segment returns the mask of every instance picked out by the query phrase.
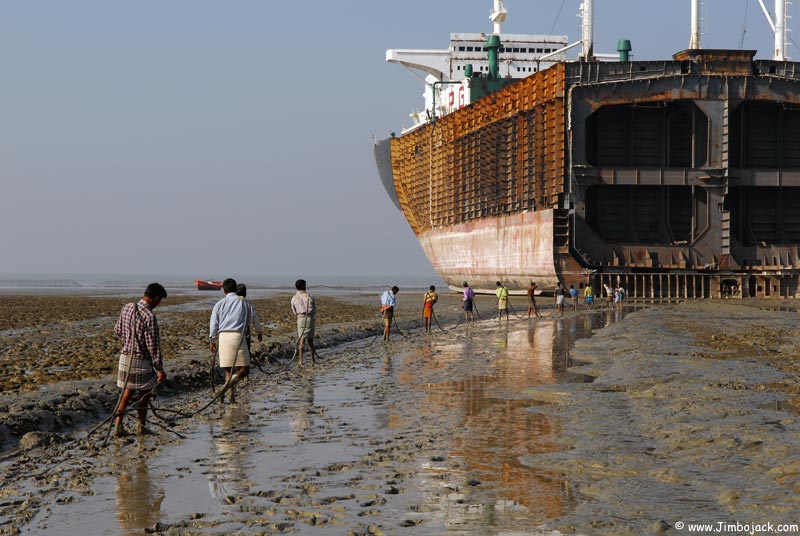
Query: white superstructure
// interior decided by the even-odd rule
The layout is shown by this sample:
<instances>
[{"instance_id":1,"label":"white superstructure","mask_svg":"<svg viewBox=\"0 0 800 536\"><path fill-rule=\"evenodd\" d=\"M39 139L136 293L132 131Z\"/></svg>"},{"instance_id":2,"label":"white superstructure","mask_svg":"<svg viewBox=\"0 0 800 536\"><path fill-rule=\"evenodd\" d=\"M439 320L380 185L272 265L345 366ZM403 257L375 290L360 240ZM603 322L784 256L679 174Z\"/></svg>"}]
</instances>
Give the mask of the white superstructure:
<instances>
[{"instance_id":1,"label":"white superstructure","mask_svg":"<svg viewBox=\"0 0 800 536\"><path fill-rule=\"evenodd\" d=\"M425 73L424 111L412 114L414 128L429 121L432 117L440 117L469 104L469 82L464 72L468 65L472 66L473 73L489 75L489 60L485 46L489 33L451 33L450 46L446 49L433 50L415 49L389 49L386 53L386 61ZM507 12L501 0L494 0L494 7L490 14L495 33L500 36L501 44L499 51L499 76L503 78L524 78L552 65L566 60L567 36L555 36L520 34L501 34L501 23L507 20Z\"/></svg>"}]
</instances>

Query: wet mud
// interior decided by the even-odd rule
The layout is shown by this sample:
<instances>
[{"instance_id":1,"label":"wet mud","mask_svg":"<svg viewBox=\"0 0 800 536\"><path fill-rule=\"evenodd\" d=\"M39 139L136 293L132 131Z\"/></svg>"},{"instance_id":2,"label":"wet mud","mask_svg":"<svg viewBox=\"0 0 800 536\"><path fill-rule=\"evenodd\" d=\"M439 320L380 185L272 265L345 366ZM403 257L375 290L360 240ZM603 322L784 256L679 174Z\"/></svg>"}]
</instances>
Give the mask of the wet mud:
<instances>
[{"instance_id":1,"label":"wet mud","mask_svg":"<svg viewBox=\"0 0 800 536\"><path fill-rule=\"evenodd\" d=\"M23 437L23 447L0 457L0 534L316 534L320 535L439 534L619 535L682 534L677 523L752 522L793 523L800 508L800 436L796 413L800 367L795 312L747 302L703 302L572 313L535 320L487 321L453 327L460 318L456 297L446 297L436 308L443 330L422 334L414 301L408 300L399 315L403 332L384 344L374 320L329 324L319 364L300 367L268 363L240 388L238 404L216 404L192 418L170 417L156 436L122 438L104 448L79 425L64 433L35 432ZM174 382L157 406L190 413L210 400L205 359L197 357L197 377L191 380L191 355L172 363ZM264 350L285 363L292 346L290 333L275 334ZM117 393L94 379L78 401ZM351 302L375 317L373 297ZM97 422L108 410L101 406L85 422ZM488 298L478 305L485 316L493 304Z\"/></svg>"},{"instance_id":2,"label":"wet mud","mask_svg":"<svg viewBox=\"0 0 800 536\"><path fill-rule=\"evenodd\" d=\"M87 534L424 534L551 533L541 523L566 514L577 505L570 486L559 473L521 464L521 456L556 449L562 424L557 419L532 413L529 408L536 403L524 391L534 385L587 381L585 376L568 371L570 342L615 319L607 313L537 321L486 322L453 328L460 315L455 300L444 300L436 307L441 325L449 331L421 334L416 320L399 324L405 335L395 333L389 343L370 337L324 349L316 366L282 368L271 364L241 388L237 405L215 404L206 412L188 419L174 418L166 425L184 438L163 430L155 437L123 438L104 448L80 431L7 456L2 463L0 533ZM188 412L205 404L211 393L206 389L175 394L158 402L159 406Z\"/></svg>"},{"instance_id":3,"label":"wet mud","mask_svg":"<svg viewBox=\"0 0 800 536\"><path fill-rule=\"evenodd\" d=\"M112 409L118 395L114 380L118 361L119 343L112 331L122 305L131 301L136 296L30 295L16 294L0 295L0 309L4 312L3 325L9 329L0 330L0 450L11 448L28 432L45 433L29 437L28 446L55 439L47 435L62 433L95 420ZM195 293L195 295L171 295L156 311L161 331L161 340L168 380L160 390L167 396L209 385L208 322L211 308L221 293ZM319 315L317 345L323 348L375 334L381 329L375 296L356 295L316 296ZM264 326L265 342L255 347L259 363L291 357L295 346L295 321L290 317L288 305L291 295L276 295L252 299ZM415 326L418 322L413 306L409 302L399 315L401 325Z\"/></svg>"},{"instance_id":4,"label":"wet mud","mask_svg":"<svg viewBox=\"0 0 800 536\"><path fill-rule=\"evenodd\" d=\"M562 532L609 535L684 534L688 523L797 523L800 506L800 431L796 409L800 367L797 313L764 310L752 303L708 301L657 307L629 314L624 321L577 342L571 357L585 364L572 369L596 377L593 383L567 386L554 395L549 389L533 389L554 404L531 410L558 419L564 424L558 439L560 450L523 457L526 464L560 473L570 482L578 500L575 510L547 525Z\"/></svg>"}]
</instances>

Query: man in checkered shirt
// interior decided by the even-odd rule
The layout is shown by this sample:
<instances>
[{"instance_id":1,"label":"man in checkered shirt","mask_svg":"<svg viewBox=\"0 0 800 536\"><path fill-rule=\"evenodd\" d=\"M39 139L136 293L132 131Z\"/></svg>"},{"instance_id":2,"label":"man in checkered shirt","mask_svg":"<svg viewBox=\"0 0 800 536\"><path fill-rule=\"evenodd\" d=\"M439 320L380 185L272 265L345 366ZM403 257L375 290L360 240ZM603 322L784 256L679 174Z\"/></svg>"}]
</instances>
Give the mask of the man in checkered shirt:
<instances>
[{"instance_id":1,"label":"man in checkered shirt","mask_svg":"<svg viewBox=\"0 0 800 536\"><path fill-rule=\"evenodd\" d=\"M153 387L166 379L163 367L158 323L152 311L167 295L166 290L158 283L151 283L146 289L142 298L136 303L129 303L123 307L115 327L115 333L122 343L122 349L119 359L117 384L123 391L115 421L115 435L119 437L127 434L122 426L122 418L129 403L136 404L138 419L137 433L142 434L152 433L145 427L147 411Z\"/></svg>"}]
</instances>

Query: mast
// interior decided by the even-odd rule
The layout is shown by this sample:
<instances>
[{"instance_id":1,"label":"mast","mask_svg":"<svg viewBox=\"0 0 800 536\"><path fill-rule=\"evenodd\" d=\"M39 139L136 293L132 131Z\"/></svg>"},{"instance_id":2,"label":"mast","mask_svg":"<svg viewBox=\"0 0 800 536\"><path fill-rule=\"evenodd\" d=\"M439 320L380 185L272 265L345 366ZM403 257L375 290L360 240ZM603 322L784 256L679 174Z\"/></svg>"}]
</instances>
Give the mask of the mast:
<instances>
[{"instance_id":1,"label":"mast","mask_svg":"<svg viewBox=\"0 0 800 536\"><path fill-rule=\"evenodd\" d=\"M701 0L691 0L691 32L689 49L696 50L701 48L700 31L700 6Z\"/></svg>"},{"instance_id":2,"label":"mast","mask_svg":"<svg viewBox=\"0 0 800 536\"><path fill-rule=\"evenodd\" d=\"M490 19L493 23L493 31L494 35L501 35L501 24L506 21L507 17L507 11L504 5L502 0L494 0L494 5L492 10L490 13Z\"/></svg>"},{"instance_id":3,"label":"mast","mask_svg":"<svg viewBox=\"0 0 800 536\"><path fill-rule=\"evenodd\" d=\"M594 0L583 0L581 5L582 25L582 52L581 56L584 61L591 61L593 58L594 22Z\"/></svg>"},{"instance_id":4,"label":"mast","mask_svg":"<svg viewBox=\"0 0 800 536\"><path fill-rule=\"evenodd\" d=\"M785 61L786 26L786 0L775 0L774 8L775 14L774 20L765 5L763 0L758 0L767 21L774 33L774 50L773 59L777 61Z\"/></svg>"},{"instance_id":5,"label":"mast","mask_svg":"<svg viewBox=\"0 0 800 536\"><path fill-rule=\"evenodd\" d=\"M785 47L786 37L785 33L786 19L786 0L775 0L775 46L774 59L778 61L785 61Z\"/></svg>"}]
</instances>

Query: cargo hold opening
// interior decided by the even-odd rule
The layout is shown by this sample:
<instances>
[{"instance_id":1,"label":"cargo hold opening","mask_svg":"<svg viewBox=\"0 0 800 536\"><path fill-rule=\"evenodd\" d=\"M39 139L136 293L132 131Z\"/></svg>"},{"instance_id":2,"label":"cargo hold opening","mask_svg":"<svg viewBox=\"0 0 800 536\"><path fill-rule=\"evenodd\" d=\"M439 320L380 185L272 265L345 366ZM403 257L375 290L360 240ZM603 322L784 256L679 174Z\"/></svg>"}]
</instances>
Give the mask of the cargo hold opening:
<instances>
[{"instance_id":1,"label":"cargo hold opening","mask_svg":"<svg viewBox=\"0 0 800 536\"><path fill-rule=\"evenodd\" d=\"M747 101L742 103L733 111L731 119L731 166L736 168L787 169L800 169L800 108L792 105L770 102Z\"/></svg>"},{"instance_id":2,"label":"cargo hold opening","mask_svg":"<svg viewBox=\"0 0 800 536\"><path fill-rule=\"evenodd\" d=\"M688 186L637 186L597 185L589 188L586 193L586 221L590 228L608 243L655 245L685 245L691 243L708 225L709 220L707 192L703 188Z\"/></svg>"},{"instance_id":3,"label":"cargo hold opening","mask_svg":"<svg viewBox=\"0 0 800 536\"><path fill-rule=\"evenodd\" d=\"M744 246L763 245L781 245L800 244L800 188L762 187L733 187L725 198L725 209L731 213L731 236Z\"/></svg>"},{"instance_id":4,"label":"cargo hold opening","mask_svg":"<svg viewBox=\"0 0 800 536\"><path fill-rule=\"evenodd\" d=\"M668 167L699 168L706 164L708 156L708 138L709 122L707 117L691 100L652 103L608 105L601 107L588 117L586 123L586 160L590 165L609 167Z\"/></svg>"}]
</instances>

